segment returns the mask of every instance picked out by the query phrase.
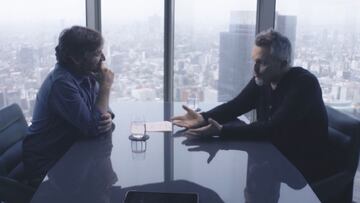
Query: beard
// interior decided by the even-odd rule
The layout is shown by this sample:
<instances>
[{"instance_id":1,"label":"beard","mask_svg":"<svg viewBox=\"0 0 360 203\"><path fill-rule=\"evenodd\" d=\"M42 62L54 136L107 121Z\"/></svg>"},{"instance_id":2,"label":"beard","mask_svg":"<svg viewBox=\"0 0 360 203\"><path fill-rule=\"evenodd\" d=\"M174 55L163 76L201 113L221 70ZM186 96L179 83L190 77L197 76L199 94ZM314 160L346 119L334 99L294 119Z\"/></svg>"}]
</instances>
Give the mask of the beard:
<instances>
[{"instance_id":1,"label":"beard","mask_svg":"<svg viewBox=\"0 0 360 203\"><path fill-rule=\"evenodd\" d=\"M97 64L92 67L92 72L93 72L97 73L101 71L102 61L99 61Z\"/></svg>"},{"instance_id":2,"label":"beard","mask_svg":"<svg viewBox=\"0 0 360 203\"><path fill-rule=\"evenodd\" d=\"M82 71L87 74L91 74L100 72L101 68L101 61L97 62L89 63L83 63L81 66Z\"/></svg>"},{"instance_id":3,"label":"beard","mask_svg":"<svg viewBox=\"0 0 360 203\"><path fill-rule=\"evenodd\" d=\"M264 80L262 78L256 77L255 78L255 83L259 86L263 86L264 84Z\"/></svg>"}]
</instances>

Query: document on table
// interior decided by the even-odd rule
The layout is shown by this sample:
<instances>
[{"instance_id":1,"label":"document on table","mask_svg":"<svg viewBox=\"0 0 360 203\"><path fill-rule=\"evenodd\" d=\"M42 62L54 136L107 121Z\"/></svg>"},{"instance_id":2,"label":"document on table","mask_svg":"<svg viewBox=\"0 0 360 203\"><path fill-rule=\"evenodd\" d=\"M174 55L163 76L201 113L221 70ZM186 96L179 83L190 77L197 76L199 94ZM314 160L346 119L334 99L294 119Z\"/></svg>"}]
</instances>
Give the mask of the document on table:
<instances>
[{"instance_id":1,"label":"document on table","mask_svg":"<svg viewBox=\"0 0 360 203\"><path fill-rule=\"evenodd\" d=\"M146 122L146 131L149 132L167 132L172 131L172 123L168 121L160 121L156 122Z\"/></svg>"}]
</instances>

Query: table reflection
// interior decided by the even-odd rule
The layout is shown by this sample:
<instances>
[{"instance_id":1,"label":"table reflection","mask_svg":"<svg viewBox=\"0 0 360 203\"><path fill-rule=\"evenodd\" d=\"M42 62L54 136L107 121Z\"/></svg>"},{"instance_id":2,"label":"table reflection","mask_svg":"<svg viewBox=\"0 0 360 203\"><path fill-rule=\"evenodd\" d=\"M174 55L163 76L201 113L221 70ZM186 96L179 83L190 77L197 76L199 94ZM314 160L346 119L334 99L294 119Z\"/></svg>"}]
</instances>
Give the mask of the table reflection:
<instances>
[{"instance_id":1,"label":"table reflection","mask_svg":"<svg viewBox=\"0 0 360 203\"><path fill-rule=\"evenodd\" d=\"M170 192L195 192L199 194L200 202L249 202L293 202L297 200L308 203L319 202L316 196L311 190L302 176L280 152L269 142L212 138L196 140L190 140L183 136L183 131L174 132L154 132L148 133L149 139L145 141L135 141L129 140L131 117L132 113L147 112L148 121L162 121L165 113L162 104L158 103L135 104L130 102L113 109L118 116L114 121L117 127L111 136L100 138L83 140L76 143L58 162L50 171L33 198L32 202L36 203L51 202L95 202L102 203L113 202L120 203L123 199L127 190ZM205 157L204 152L210 155Z\"/></svg>"}]
</instances>

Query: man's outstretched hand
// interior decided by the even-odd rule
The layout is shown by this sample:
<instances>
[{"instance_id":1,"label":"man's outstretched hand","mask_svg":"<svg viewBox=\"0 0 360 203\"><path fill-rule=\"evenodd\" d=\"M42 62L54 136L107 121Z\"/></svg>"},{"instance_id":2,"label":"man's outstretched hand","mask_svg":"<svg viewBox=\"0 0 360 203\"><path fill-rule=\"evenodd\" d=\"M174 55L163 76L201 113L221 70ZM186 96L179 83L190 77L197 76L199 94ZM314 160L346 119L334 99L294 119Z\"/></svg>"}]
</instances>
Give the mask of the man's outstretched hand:
<instances>
[{"instance_id":1,"label":"man's outstretched hand","mask_svg":"<svg viewBox=\"0 0 360 203\"><path fill-rule=\"evenodd\" d=\"M196 137L202 136L206 136L219 135L222 129L222 125L220 124L216 121L210 118L209 117L208 122L209 124L205 126L194 129L190 129L185 132L187 134L185 135Z\"/></svg>"},{"instance_id":2,"label":"man's outstretched hand","mask_svg":"<svg viewBox=\"0 0 360 203\"><path fill-rule=\"evenodd\" d=\"M197 112L184 105L183 104L183 108L186 112L186 114L185 115L172 117L171 120L173 124L180 127L184 127L190 129L200 127L206 124L206 122L203 117L202 115Z\"/></svg>"}]
</instances>

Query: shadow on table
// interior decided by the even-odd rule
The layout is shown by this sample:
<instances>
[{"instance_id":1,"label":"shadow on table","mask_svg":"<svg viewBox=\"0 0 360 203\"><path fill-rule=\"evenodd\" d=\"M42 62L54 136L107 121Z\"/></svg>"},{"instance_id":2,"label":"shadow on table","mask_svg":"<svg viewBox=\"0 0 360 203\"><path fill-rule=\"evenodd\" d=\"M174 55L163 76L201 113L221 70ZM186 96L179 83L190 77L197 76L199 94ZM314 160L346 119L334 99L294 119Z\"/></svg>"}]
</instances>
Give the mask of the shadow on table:
<instances>
[{"instance_id":1,"label":"shadow on table","mask_svg":"<svg viewBox=\"0 0 360 203\"><path fill-rule=\"evenodd\" d=\"M265 140L257 139L255 142L248 139L230 138L211 137L193 138L185 136L185 131L181 130L174 134L175 137L183 137L187 138L181 143L188 147L188 151L195 152L201 151L209 154L207 161L209 164L214 158L219 150L238 150L247 152L248 156L247 171L246 186L243 192L244 194L245 202L257 203L261 203L265 202L270 203L274 203L278 202L280 195L280 189L281 183L285 183L291 188L297 190L304 188L307 184L306 180L296 167L293 166L282 154L278 149Z\"/></svg>"},{"instance_id":2,"label":"shadow on table","mask_svg":"<svg viewBox=\"0 0 360 203\"><path fill-rule=\"evenodd\" d=\"M124 188L113 186L118 180L117 176L112 167L111 159L110 158L113 146L111 136L101 138L84 140L77 142L58 162L48 173L48 179L40 185L31 202L36 203L109 203L111 202L122 203L124 199L126 192L130 190L158 192L172 192L195 193L199 195L200 202L208 203L223 202L221 198L212 190L191 182L184 180L179 180L142 185Z\"/></svg>"}]
</instances>

